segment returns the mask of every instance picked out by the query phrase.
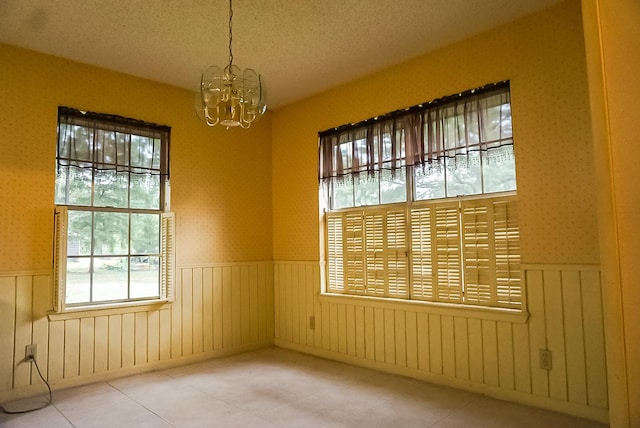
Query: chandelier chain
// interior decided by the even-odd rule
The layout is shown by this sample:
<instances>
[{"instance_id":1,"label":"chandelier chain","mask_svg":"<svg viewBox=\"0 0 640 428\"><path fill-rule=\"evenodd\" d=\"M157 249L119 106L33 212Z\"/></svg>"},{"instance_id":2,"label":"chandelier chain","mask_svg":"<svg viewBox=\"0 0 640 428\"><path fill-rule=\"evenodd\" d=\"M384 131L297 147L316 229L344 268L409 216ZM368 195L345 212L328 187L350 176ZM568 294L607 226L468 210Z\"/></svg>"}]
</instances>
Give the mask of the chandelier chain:
<instances>
[{"instance_id":1,"label":"chandelier chain","mask_svg":"<svg viewBox=\"0 0 640 428\"><path fill-rule=\"evenodd\" d=\"M231 68L233 62L232 43L232 21L233 15L232 0L229 0L229 67Z\"/></svg>"}]
</instances>

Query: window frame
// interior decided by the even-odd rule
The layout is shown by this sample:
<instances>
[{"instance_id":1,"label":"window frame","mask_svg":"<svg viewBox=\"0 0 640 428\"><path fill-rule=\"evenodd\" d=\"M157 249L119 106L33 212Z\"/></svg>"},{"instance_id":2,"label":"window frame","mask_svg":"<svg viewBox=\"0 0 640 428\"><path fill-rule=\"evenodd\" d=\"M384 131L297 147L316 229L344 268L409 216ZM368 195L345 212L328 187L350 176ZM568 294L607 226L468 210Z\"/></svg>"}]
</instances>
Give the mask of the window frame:
<instances>
[{"instance_id":1,"label":"window frame","mask_svg":"<svg viewBox=\"0 0 640 428\"><path fill-rule=\"evenodd\" d=\"M322 272L321 295L400 302L422 305L488 311L526 312L526 293L520 265L520 247L517 223L517 199L509 82L504 81L361 122L320 132L319 188L321 256ZM442 197L417 199L416 169L436 167L447 162L457 163L455 156L452 161L448 154L457 152L459 147L449 147L443 142L438 151L430 146L427 157L428 140L420 142L420 156L404 141L405 137L426 139L427 125L421 120L402 118L413 110L422 112L429 108L449 108L450 103L459 103L461 98L478 96L491 91L506 94L506 99L484 103L487 109L493 109L499 120L499 138L485 141L481 129L474 144L467 143L462 150L468 157L470 153L481 153L476 159L481 162L482 156L490 156L489 150L498 149L497 156L509 156L512 172L506 175L513 180L512 189L497 190L485 187L484 166L480 163L480 192L470 194L452 194ZM354 182L360 177L377 179L385 170L380 168L382 162L379 158L373 163L353 165L342 159L336 161L327 146L337 147L352 140L354 158L356 154L356 136L372 129L381 121L393 121L391 128L402 141L398 147L406 156L405 162L396 162L395 172L405 176L406 201L394 203L379 203L355 205L349 206L334 208L335 187L341 180ZM460 295L421 297L416 295L414 280L416 276L412 235L412 215L414 208L431 205L435 209L451 209L457 225L457 237L450 237L458 242L457 267L446 267L446 260L431 260L433 266L430 275L443 263L443 272L457 273L457 277L442 284L450 284ZM370 213L381 213L383 217L394 210L404 210L406 285L405 294L389 293L388 248L378 249L382 263L368 257L365 225L359 229L342 225L338 230L333 218L361 215L365 217ZM508 200L515 223L515 238L511 236L509 241L494 236L495 225L473 232L471 228L465 229L472 221L463 217L475 215L470 205L476 204L485 216L494 216L493 209L481 205ZM384 283L387 288L384 292L369 292L369 271L385 271L384 279L377 282ZM487 256L496 265L498 256L494 247L496 238L504 240L499 243L509 251L517 249L517 254L500 254L502 266L487 266ZM349 239L360 240L360 253L348 254ZM485 286L487 271L491 280L489 292ZM342 239L342 245L331 245L333 239ZM507 122L507 133L502 134L502 125ZM478 115L485 114L478 103ZM383 236L380 242L385 242L389 237ZM378 226L385 235L385 226ZM454 226L445 225L443 231ZM340 281L342 287L334 285ZM427 113L421 113L424 120Z\"/></svg>"},{"instance_id":2,"label":"window frame","mask_svg":"<svg viewBox=\"0 0 640 428\"><path fill-rule=\"evenodd\" d=\"M170 210L170 181L169 176L170 128L125 117L91 112L86 112L66 107L58 107L58 146L56 160L56 198L54 221L54 289L52 303L53 311L60 313L91 309L102 309L135 305L144 305L173 301L175 258L175 225L174 215ZM94 277L94 261L99 258L117 257L127 261L126 298L119 298L94 300L92 293ZM96 252L94 234L96 227L96 215L126 214L126 250L121 254ZM146 296L131 297L132 278L131 263L135 257L150 257L158 260L158 292L152 291ZM68 258L80 258L89 260L89 297L81 302L67 302L67 262ZM137 215L150 215L158 217L158 251L135 251L132 247L132 219ZM76 256L68 256L69 212L82 212L91 213L89 244L89 253ZM117 200L114 204L96 202L96 178L105 171L113 171L116 177L123 174L126 178L126 203ZM155 176L159 177L151 182L157 192L157 201L152 201L152 207L134 204L132 178L137 176L150 177ZM63 177L64 201L58 198L58 175L62 168L65 175L77 170L85 176L83 184L90 198L73 199L69 197L70 176ZM151 150L151 154L141 155L134 159L134 146L141 150ZM145 146L135 146L140 138L148 140ZM76 141L75 132L79 132L83 135Z\"/></svg>"}]
</instances>

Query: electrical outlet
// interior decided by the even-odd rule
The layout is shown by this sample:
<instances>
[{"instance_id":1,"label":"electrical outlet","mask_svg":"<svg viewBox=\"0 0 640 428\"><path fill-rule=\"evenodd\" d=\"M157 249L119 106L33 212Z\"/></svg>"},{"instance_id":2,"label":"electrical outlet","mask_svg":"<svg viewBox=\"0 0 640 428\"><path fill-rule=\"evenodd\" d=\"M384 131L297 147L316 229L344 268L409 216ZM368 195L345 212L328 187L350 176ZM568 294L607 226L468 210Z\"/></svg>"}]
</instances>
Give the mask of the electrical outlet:
<instances>
[{"instance_id":1,"label":"electrical outlet","mask_svg":"<svg viewBox=\"0 0 640 428\"><path fill-rule=\"evenodd\" d=\"M551 350L545 349L541 349L539 350L540 368L546 370L551 370L552 368L552 354Z\"/></svg>"},{"instance_id":2,"label":"electrical outlet","mask_svg":"<svg viewBox=\"0 0 640 428\"><path fill-rule=\"evenodd\" d=\"M35 344L25 345L25 360L27 361L31 361L36 359L37 355L37 345Z\"/></svg>"},{"instance_id":3,"label":"electrical outlet","mask_svg":"<svg viewBox=\"0 0 640 428\"><path fill-rule=\"evenodd\" d=\"M309 316L309 329L314 330L315 330L315 316L311 315L313 316Z\"/></svg>"}]
</instances>

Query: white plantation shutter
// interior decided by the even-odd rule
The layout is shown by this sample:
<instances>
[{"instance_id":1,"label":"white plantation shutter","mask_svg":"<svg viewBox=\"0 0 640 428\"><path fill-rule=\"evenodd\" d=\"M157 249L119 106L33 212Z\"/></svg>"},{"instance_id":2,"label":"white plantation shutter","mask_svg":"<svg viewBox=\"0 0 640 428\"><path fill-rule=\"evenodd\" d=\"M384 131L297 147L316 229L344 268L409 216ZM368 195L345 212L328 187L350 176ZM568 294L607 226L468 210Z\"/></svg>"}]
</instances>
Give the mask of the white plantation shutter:
<instances>
[{"instance_id":1,"label":"white plantation shutter","mask_svg":"<svg viewBox=\"0 0 640 428\"><path fill-rule=\"evenodd\" d=\"M386 213L386 234L385 232L386 244L387 278L388 279L387 292L390 297L404 298L408 297L408 270L406 218L405 209L390 211Z\"/></svg>"},{"instance_id":2,"label":"white plantation shutter","mask_svg":"<svg viewBox=\"0 0 640 428\"><path fill-rule=\"evenodd\" d=\"M412 282L411 297L417 299L430 300L434 300L434 284L433 249L432 244L431 231L435 229L432 223L433 218L432 213L432 206L414 206L411 210L410 220L411 226L411 284Z\"/></svg>"},{"instance_id":3,"label":"white plantation shutter","mask_svg":"<svg viewBox=\"0 0 640 428\"><path fill-rule=\"evenodd\" d=\"M520 241L518 223L517 205L514 198L502 201L495 201L494 206L494 217L493 222L495 238L495 258L497 305L502 307L521 308L522 302L522 291L520 277Z\"/></svg>"},{"instance_id":4,"label":"white plantation shutter","mask_svg":"<svg viewBox=\"0 0 640 428\"><path fill-rule=\"evenodd\" d=\"M160 292L160 298L170 301L174 301L175 267L175 220L174 213L163 213L161 216L161 243Z\"/></svg>"},{"instance_id":5,"label":"white plantation shutter","mask_svg":"<svg viewBox=\"0 0 640 428\"><path fill-rule=\"evenodd\" d=\"M493 233L492 222L493 212L491 202L474 200L462 204L463 244L465 290L464 295L465 303L488 305L495 304L495 267L493 249Z\"/></svg>"},{"instance_id":6,"label":"white plantation shutter","mask_svg":"<svg viewBox=\"0 0 640 428\"><path fill-rule=\"evenodd\" d=\"M65 308L66 284L67 243L67 236L68 218L66 206L55 206L54 227L54 284L52 298L52 302L53 310L57 312L62 312Z\"/></svg>"},{"instance_id":7,"label":"white plantation shutter","mask_svg":"<svg viewBox=\"0 0 640 428\"><path fill-rule=\"evenodd\" d=\"M374 295L385 296L385 278L387 273L385 267L385 241L384 214L381 212L369 212L364 215L365 242L366 256L366 293L369 295Z\"/></svg>"},{"instance_id":8,"label":"white plantation shutter","mask_svg":"<svg viewBox=\"0 0 640 428\"><path fill-rule=\"evenodd\" d=\"M462 302L461 261L460 238L459 208L457 203L446 203L435 206L435 254L437 286L436 291L437 300L445 302Z\"/></svg>"},{"instance_id":9,"label":"white plantation shutter","mask_svg":"<svg viewBox=\"0 0 640 428\"><path fill-rule=\"evenodd\" d=\"M364 294L365 290L364 253L363 230L363 217L361 212L355 213L346 213L344 221L345 225L344 230L344 240L345 244L344 251L345 260L344 273L345 284L344 285L345 291L357 294Z\"/></svg>"},{"instance_id":10,"label":"white plantation shutter","mask_svg":"<svg viewBox=\"0 0 640 428\"><path fill-rule=\"evenodd\" d=\"M327 266L328 290L354 294L511 308L520 308L522 300L520 277L520 247L515 196L455 201L413 203L410 208L395 206L377 209L351 210L327 214Z\"/></svg>"},{"instance_id":11,"label":"white plantation shutter","mask_svg":"<svg viewBox=\"0 0 640 428\"><path fill-rule=\"evenodd\" d=\"M338 214L328 213L326 217L327 225L327 286L329 291L334 292L340 292L344 291L344 276L343 271L344 267L343 248L344 244L343 239L343 214Z\"/></svg>"}]
</instances>

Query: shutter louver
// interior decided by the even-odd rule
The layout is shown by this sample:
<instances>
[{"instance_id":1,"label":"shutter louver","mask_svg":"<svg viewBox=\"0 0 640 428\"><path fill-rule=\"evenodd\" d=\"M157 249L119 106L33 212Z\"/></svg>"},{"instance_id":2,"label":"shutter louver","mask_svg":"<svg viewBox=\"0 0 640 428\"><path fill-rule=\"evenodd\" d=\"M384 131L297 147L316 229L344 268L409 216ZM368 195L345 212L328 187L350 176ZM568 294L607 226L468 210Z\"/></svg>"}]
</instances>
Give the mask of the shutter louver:
<instances>
[{"instance_id":1,"label":"shutter louver","mask_svg":"<svg viewBox=\"0 0 640 428\"><path fill-rule=\"evenodd\" d=\"M408 297L408 263L407 250L406 227L406 215L404 210L389 211L386 216L387 263L388 295L391 297L404 298Z\"/></svg>"},{"instance_id":2,"label":"shutter louver","mask_svg":"<svg viewBox=\"0 0 640 428\"><path fill-rule=\"evenodd\" d=\"M343 271L344 267L343 250L343 218L342 214L327 214L327 245L328 267L328 289L332 292L344 292L344 278Z\"/></svg>"},{"instance_id":3,"label":"shutter louver","mask_svg":"<svg viewBox=\"0 0 640 428\"><path fill-rule=\"evenodd\" d=\"M61 312L65 310L66 288L66 274L67 252L67 236L68 220L67 207L63 206L55 206L54 225L54 283L52 299L53 310L57 312Z\"/></svg>"},{"instance_id":4,"label":"shutter louver","mask_svg":"<svg viewBox=\"0 0 640 428\"><path fill-rule=\"evenodd\" d=\"M161 257L160 298L170 301L174 301L175 266L175 218L173 213L163 213L161 217Z\"/></svg>"},{"instance_id":5,"label":"shutter louver","mask_svg":"<svg viewBox=\"0 0 640 428\"><path fill-rule=\"evenodd\" d=\"M412 298L428 300L434 300L433 285L434 283L433 256L431 233L432 209L429 205L425 207L414 207L411 211L411 248Z\"/></svg>"},{"instance_id":6,"label":"shutter louver","mask_svg":"<svg viewBox=\"0 0 640 428\"><path fill-rule=\"evenodd\" d=\"M366 294L370 295L385 296L385 279L386 275L385 264L385 251L384 238L385 234L384 227L384 218L383 214L379 212L373 213L365 213L364 218L365 242L366 258L365 256L366 268Z\"/></svg>"},{"instance_id":7,"label":"shutter louver","mask_svg":"<svg viewBox=\"0 0 640 428\"><path fill-rule=\"evenodd\" d=\"M346 214L344 231L345 239L345 247L344 251L345 261L345 283L344 287L346 291L357 294L364 294L365 290L364 259L363 224L362 212Z\"/></svg>"},{"instance_id":8,"label":"shutter louver","mask_svg":"<svg viewBox=\"0 0 640 428\"><path fill-rule=\"evenodd\" d=\"M520 244L516 200L510 199L494 202L494 217L493 224L495 236L495 254L497 302L498 306L512 308L521 308L522 302L522 291L520 275Z\"/></svg>"},{"instance_id":9,"label":"shutter louver","mask_svg":"<svg viewBox=\"0 0 640 428\"><path fill-rule=\"evenodd\" d=\"M492 249L493 233L491 221L492 213L492 206L491 201L472 201L463 204L462 213L464 260L464 277L465 281L464 296L465 303L487 305L495 304L495 282L494 257Z\"/></svg>"},{"instance_id":10,"label":"shutter louver","mask_svg":"<svg viewBox=\"0 0 640 428\"><path fill-rule=\"evenodd\" d=\"M460 232L458 206L457 204L445 204L435 207L435 246L436 252L435 256L436 264L437 288L436 292L438 301L449 302L461 302L462 298L461 269Z\"/></svg>"}]
</instances>

